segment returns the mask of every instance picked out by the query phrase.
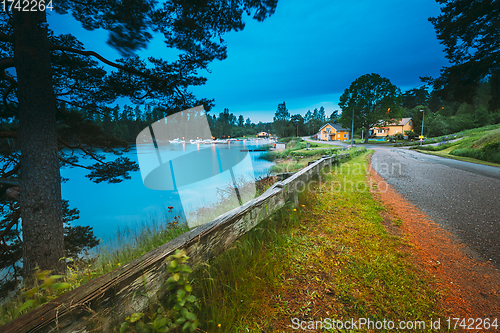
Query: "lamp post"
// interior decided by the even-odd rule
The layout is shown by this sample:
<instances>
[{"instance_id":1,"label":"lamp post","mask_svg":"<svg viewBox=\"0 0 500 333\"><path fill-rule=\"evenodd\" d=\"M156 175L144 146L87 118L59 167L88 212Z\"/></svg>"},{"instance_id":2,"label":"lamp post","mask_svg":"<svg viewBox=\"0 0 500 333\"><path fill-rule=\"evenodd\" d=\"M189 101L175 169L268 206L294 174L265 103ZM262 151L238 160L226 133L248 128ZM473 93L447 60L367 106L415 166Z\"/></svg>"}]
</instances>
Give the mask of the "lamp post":
<instances>
[{"instance_id":1,"label":"lamp post","mask_svg":"<svg viewBox=\"0 0 500 333\"><path fill-rule=\"evenodd\" d=\"M353 108L352 121L352 125L351 140L351 148L353 147L354 143L353 143L354 127L354 106Z\"/></svg>"},{"instance_id":2,"label":"lamp post","mask_svg":"<svg viewBox=\"0 0 500 333\"><path fill-rule=\"evenodd\" d=\"M420 144L422 147L423 143L423 136L424 120L425 111L424 109L420 110L419 111L423 113L422 118L421 136L421 144Z\"/></svg>"}]
</instances>

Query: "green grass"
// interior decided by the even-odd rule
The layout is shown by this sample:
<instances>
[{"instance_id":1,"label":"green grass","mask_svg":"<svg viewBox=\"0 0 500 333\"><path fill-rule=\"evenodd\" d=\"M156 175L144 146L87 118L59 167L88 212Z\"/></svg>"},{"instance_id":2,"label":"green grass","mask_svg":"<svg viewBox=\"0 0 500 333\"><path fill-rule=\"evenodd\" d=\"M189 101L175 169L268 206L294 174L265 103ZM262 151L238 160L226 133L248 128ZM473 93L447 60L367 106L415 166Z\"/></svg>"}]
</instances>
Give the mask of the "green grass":
<instances>
[{"instance_id":1,"label":"green grass","mask_svg":"<svg viewBox=\"0 0 500 333\"><path fill-rule=\"evenodd\" d=\"M316 156L327 155L331 155L336 154L337 150L341 150L343 148L335 148L330 145L330 146L323 148L313 148L308 150L306 149L300 149L289 152L289 155L295 157L301 156L304 157Z\"/></svg>"},{"instance_id":2,"label":"green grass","mask_svg":"<svg viewBox=\"0 0 500 333\"><path fill-rule=\"evenodd\" d=\"M84 260L75 261L68 261L68 274L62 279L72 287L53 295L53 298L82 285L117 268L181 235L189 230L187 224L179 223L179 217L172 211L165 210L162 219L152 218L143 221L141 225L134 229L125 228L117 231L114 241L99 247L94 255ZM0 326L13 320L23 314L29 310L20 311L18 310L27 299L23 294L26 289L19 291L4 304L0 305ZM227 211L226 202L221 198L216 203L200 208L197 212L205 223ZM271 177L264 177L255 181L258 196L273 184ZM249 200L249 190L244 183L239 182L240 193L245 200ZM233 184L219 190L223 191L232 191Z\"/></svg>"},{"instance_id":3,"label":"green grass","mask_svg":"<svg viewBox=\"0 0 500 333\"><path fill-rule=\"evenodd\" d=\"M411 149L415 149L439 156L470 162L496 166L500 166L500 124L469 130L463 132L464 138L461 140L451 143L447 143L440 146L418 146Z\"/></svg>"},{"instance_id":4,"label":"green grass","mask_svg":"<svg viewBox=\"0 0 500 333\"><path fill-rule=\"evenodd\" d=\"M270 171L275 174L291 172L295 172L299 170L308 165L308 162L312 161L317 160L317 157L307 157L309 158L297 159L293 159L282 161L280 161L276 164L271 166Z\"/></svg>"},{"instance_id":5,"label":"green grass","mask_svg":"<svg viewBox=\"0 0 500 333\"><path fill-rule=\"evenodd\" d=\"M166 212L162 221L152 218L144 222L138 230L124 229L117 232L114 242L99 248L94 256L76 262L68 261L68 272L62 280L69 283L71 287L63 292L74 289L98 277L103 275L136 258L158 247L184 233L189 230L188 225L179 223L176 217L171 213ZM0 306L0 326L15 319L21 315L28 312L28 310L19 311L18 310L27 299L23 294L27 289L20 290L5 303ZM62 292L54 296L62 294Z\"/></svg>"},{"instance_id":6,"label":"green grass","mask_svg":"<svg viewBox=\"0 0 500 333\"><path fill-rule=\"evenodd\" d=\"M331 154L333 150L338 149L330 145L319 142L310 142L306 142L300 138L289 137L281 139L280 142L286 142L286 149L282 151L277 151L271 152L267 155L262 156L262 158L271 161L275 159L284 159L290 156L296 157L297 156L313 156L325 154L322 150L329 150L329 154ZM309 143L310 147L310 150L307 150L307 144Z\"/></svg>"},{"instance_id":7,"label":"green grass","mask_svg":"<svg viewBox=\"0 0 500 333\"><path fill-rule=\"evenodd\" d=\"M364 147L356 147L352 149L345 150L338 148L323 149L309 150L296 150L289 153L285 158L289 156L292 158L278 161L275 165L271 166L270 171L275 174L291 172L295 172L299 170L308 165L308 162L316 160L320 158L324 155L332 155L344 153L353 153L357 154L361 151L365 149Z\"/></svg>"},{"instance_id":8,"label":"green grass","mask_svg":"<svg viewBox=\"0 0 500 333\"><path fill-rule=\"evenodd\" d=\"M459 143L457 140L456 142L452 142L436 146L426 145L420 146L413 148L413 147L410 149L415 149L429 151L441 151L449 148L459 144Z\"/></svg>"},{"instance_id":9,"label":"green grass","mask_svg":"<svg viewBox=\"0 0 500 333\"><path fill-rule=\"evenodd\" d=\"M310 192L301 194L299 206L285 208L241 238L226 251L210 263L205 265L193 278L193 286L203 306L199 316L203 332L291 332L291 319L316 320L331 318L346 320L363 317L375 320L426 320L439 318L443 316L437 305L440 293L434 289L432 277L413 263L413 257L405 240L389 234L381 224L383 220L378 213L387 209L374 199L366 186L366 170L367 162L365 153L324 175L322 183L311 188Z\"/></svg>"}]
</instances>

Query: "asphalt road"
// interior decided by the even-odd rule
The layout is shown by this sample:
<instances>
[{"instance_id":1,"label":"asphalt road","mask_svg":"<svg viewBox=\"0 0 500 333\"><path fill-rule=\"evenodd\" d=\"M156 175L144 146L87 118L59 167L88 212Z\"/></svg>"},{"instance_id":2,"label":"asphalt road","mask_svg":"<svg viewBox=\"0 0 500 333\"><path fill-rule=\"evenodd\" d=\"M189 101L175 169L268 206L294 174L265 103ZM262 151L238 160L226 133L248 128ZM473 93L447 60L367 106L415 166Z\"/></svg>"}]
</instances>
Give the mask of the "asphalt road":
<instances>
[{"instance_id":1,"label":"asphalt road","mask_svg":"<svg viewBox=\"0 0 500 333\"><path fill-rule=\"evenodd\" d=\"M468 254L478 259L489 260L495 267L500 268L500 168L448 159L420 153L406 149L387 147L369 146L376 151L372 157L372 164L375 170L397 191L431 217L435 221L451 232L469 248Z\"/></svg>"}]
</instances>

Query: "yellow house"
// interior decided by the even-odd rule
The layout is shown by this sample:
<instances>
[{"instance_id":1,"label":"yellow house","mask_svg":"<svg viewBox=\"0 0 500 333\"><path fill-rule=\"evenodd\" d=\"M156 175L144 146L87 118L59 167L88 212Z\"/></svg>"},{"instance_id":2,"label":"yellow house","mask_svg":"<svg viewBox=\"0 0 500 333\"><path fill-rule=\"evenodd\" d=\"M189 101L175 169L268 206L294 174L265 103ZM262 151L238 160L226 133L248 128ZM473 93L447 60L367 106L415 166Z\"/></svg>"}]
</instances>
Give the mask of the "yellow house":
<instances>
[{"instance_id":1,"label":"yellow house","mask_svg":"<svg viewBox=\"0 0 500 333\"><path fill-rule=\"evenodd\" d=\"M400 121L394 120L393 121L380 126L371 128L370 131L371 135L375 135L377 137L393 136L399 133L405 135L405 131L413 131L414 127L412 118L402 118ZM383 121L378 122L383 124Z\"/></svg>"},{"instance_id":2,"label":"yellow house","mask_svg":"<svg viewBox=\"0 0 500 333\"><path fill-rule=\"evenodd\" d=\"M257 135L257 137L261 138L265 138L269 137L269 134L266 132L259 132Z\"/></svg>"},{"instance_id":3,"label":"yellow house","mask_svg":"<svg viewBox=\"0 0 500 333\"><path fill-rule=\"evenodd\" d=\"M349 129L343 128L338 124L334 123L334 124L327 123L319 129L319 131L317 135L318 139L324 141L333 141L338 140L340 141L349 140Z\"/></svg>"}]
</instances>

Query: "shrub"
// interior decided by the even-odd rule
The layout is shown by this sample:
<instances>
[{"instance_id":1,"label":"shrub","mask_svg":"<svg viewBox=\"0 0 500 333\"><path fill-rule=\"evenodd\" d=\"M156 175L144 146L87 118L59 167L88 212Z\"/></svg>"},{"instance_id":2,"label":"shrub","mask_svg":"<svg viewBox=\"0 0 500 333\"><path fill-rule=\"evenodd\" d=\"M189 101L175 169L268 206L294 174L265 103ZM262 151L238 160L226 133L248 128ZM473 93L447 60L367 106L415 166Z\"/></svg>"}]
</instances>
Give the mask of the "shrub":
<instances>
[{"instance_id":1,"label":"shrub","mask_svg":"<svg viewBox=\"0 0 500 333\"><path fill-rule=\"evenodd\" d=\"M272 162L276 159L276 154L274 153L268 152L264 152L266 153L262 153L258 158L260 160L264 160Z\"/></svg>"},{"instance_id":2,"label":"shrub","mask_svg":"<svg viewBox=\"0 0 500 333\"><path fill-rule=\"evenodd\" d=\"M466 157L487 161L495 163L500 163L500 140L495 142L489 143L485 145L480 149L474 148L470 148L456 149L450 152L451 155Z\"/></svg>"},{"instance_id":3,"label":"shrub","mask_svg":"<svg viewBox=\"0 0 500 333\"><path fill-rule=\"evenodd\" d=\"M395 139L400 140L404 140L404 135L401 133L397 133L394 135Z\"/></svg>"}]
</instances>

